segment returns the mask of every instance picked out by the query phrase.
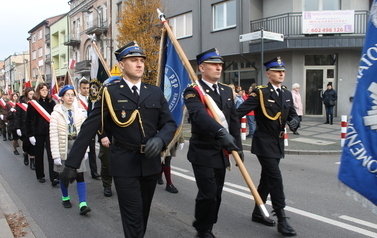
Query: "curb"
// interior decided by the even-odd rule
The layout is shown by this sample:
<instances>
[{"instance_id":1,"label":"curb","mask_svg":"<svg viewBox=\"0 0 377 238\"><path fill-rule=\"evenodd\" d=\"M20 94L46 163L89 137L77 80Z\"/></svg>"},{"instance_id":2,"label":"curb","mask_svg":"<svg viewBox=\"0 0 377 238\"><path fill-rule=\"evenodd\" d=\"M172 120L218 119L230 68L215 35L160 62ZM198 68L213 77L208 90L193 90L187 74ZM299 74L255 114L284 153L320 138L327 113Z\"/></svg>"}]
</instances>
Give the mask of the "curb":
<instances>
[{"instance_id":1,"label":"curb","mask_svg":"<svg viewBox=\"0 0 377 238\"><path fill-rule=\"evenodd\" d=\"M0 209L0 237L3 238L14 238L13 234L5 217L3 212L1 208Z\"/></svg>"}]
</instances>

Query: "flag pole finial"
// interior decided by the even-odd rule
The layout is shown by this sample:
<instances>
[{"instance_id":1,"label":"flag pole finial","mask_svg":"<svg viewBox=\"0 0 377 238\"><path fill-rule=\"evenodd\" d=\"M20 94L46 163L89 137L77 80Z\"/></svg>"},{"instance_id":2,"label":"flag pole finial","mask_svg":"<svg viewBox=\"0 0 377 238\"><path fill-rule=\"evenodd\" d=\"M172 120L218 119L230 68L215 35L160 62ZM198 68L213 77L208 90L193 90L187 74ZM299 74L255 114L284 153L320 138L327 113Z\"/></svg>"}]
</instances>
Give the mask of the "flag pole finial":
<instances>
[{"instance_id":1,"label":"flag pole finial","mask_svg":"<svg viewBox=\"0 0 377 238\"><path fill-rule=\"evenodd\" d=\"M157 10L159 17L159 18L162 22L163 23L166 21L164 13L162 13L158 8Z\"/></svg>"}]
</instances>

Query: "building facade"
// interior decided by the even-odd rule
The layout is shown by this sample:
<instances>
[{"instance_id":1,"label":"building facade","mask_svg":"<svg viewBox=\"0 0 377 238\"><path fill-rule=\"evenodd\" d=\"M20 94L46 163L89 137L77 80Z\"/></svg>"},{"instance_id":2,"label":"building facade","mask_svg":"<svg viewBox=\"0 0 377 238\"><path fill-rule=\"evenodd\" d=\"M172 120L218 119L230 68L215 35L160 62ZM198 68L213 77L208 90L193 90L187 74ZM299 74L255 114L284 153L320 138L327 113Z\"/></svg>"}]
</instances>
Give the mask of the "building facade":
<instances>
[{"instance_id":1,"label":"building facade","mask_svg":"<svg viewBox=\"0 0 377 238\"><path fill-rule=\"evenodd\" d=\"M284 1L274 0L229 0L225 1L213 0L185 1L163 0L167 10L163 10L181 45L195 67L195 55L212 47L216 47L225 60L222 82L239 85L246 89L253 83L266 84L267 80L262 63L279 55L286 65L286 80L284 84L290 89L293 83L299 83L301 87L301 95L304 106L304 114L321 116L325 113L320 94L326 89L327 82L332 82L339 97L335 110L337 115L348 115L352 104L350 99L353 95L356 82L357 70L359 63L371 1L367 0L354 1L350 0L288 0ZM340 15L349 10L353 11L352 19L354 23L352 33L311 31L305 33L303 27L304 21L303 14L313 11L321 14L340 11ZM254 39L240 42L240 36L261 30L284 35L284 41ZM331 20L324 25L332 25ZM343 17L338 21L344 21Z\"/></svg>"}]
</instances>

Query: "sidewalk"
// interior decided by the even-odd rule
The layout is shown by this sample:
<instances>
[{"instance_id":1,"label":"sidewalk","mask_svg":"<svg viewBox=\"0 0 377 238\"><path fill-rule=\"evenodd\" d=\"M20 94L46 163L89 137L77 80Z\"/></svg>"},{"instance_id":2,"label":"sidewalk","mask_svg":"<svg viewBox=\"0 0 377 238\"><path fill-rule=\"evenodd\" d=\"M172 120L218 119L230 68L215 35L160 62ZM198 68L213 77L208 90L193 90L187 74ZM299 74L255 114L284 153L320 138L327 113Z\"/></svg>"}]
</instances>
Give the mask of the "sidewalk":
<instances>
[{"instance_id":1,"label":"sidewalk","mask_svg":"<svg viewBox=\"0 0 377 238\"><path fill-rule=\"evenodd\" d=\"M334 122L333 125L328 124L324 124L325 118L321 116L304 116L302 121L301 126L298 130L300 135L295 135L287 128L288 136L288 146L285 147L285 154L297 154L308 155L312 154L321 155L334 155L341 154L341 150L342 150L340 142L341 140L341 116L334 118ZM186 141L191 137L190 127L186 119L183 130ZM250 151L251 147L251 139L243 140L243 149L249 151Z\"/></svg>"}]
</instances>

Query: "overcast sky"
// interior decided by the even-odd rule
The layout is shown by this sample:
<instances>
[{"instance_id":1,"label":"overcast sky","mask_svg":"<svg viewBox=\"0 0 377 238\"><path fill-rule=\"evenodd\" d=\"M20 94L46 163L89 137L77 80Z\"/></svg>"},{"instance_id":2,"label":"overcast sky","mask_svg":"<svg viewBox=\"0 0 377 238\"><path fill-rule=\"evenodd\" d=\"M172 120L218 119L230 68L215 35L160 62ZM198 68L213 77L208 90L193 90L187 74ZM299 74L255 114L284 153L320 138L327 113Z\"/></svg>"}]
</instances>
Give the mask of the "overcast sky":
<instances>
[{"instance_id":1,"label":"overcast sky","mask_svg":"<svg viewBox=\"0 0 377 238\"><path fill-rule=\"evenodd\" d=\"M0 40L0 60L3 60L16 52L21 53L24 51L28 51L28 41L26 40L29 35L27 32L44 20L51 17L66 13L71 9L68 4L68 0L5 0L1 1L0 12L0 27L1 31Z\"/></svg>"}]
</instances>

